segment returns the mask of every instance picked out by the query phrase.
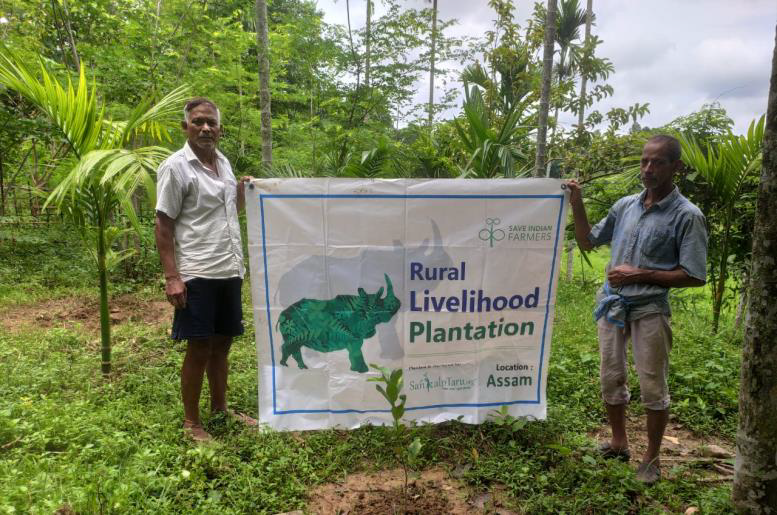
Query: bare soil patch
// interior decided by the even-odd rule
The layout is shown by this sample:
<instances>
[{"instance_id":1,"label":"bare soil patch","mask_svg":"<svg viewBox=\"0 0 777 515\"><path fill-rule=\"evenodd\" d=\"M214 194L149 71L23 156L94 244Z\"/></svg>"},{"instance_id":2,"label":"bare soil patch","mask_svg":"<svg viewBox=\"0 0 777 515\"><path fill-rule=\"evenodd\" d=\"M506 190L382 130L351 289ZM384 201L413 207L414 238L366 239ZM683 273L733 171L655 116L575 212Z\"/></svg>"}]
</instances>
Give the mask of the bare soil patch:
<instances>
[{"instance_id":1,"label":"bare soil patch","mask_svg":"<svg viewBox=\"0 0 777 515\"><path fill-rule=\"evenodd\" d=\"M404 476L402 469L348 475L343 482L320 485L310 492L308 511L313 514L364 515L409 514L443 514L460 515L478 513L503 514L507 515L513 513L502 508L501 497L497 488L493 491L498 493L472 498L466 486L454 479L444 469L436 468L421 472L419 476L409 481L407 497L403 492Z\"/></svg>"},{"instance_id":2,"label":"bare soil patch","mask_svg":"<svg viewBox=\"0 0 777 515\"><path fill-rule=\"evenodd\" d=\"M80 297L52 299L37 303L16 306L6 311L0 320L0 328L10 332L19 332L26 329L74 328L78 327L91 333L97 333L99 329L99 301L97 297ZM171 322L172 306L164 300L145 300L131 294L125 294L114 297L109 302L111 323L117 325L128 322L144 323L159 326Z\"/></svg>"},{"instance_id":3,"label":"bare soil patch","mask_svg":"<svg viewBox=\"0 0 777 515\"><path fill-rule=\"evenodd\" d=\"M670 419L666 429L662 444L661 457L661 463L664 477L672 477L672 468L684 465L706 471L709 481L726 481L733 478L733 467L729 462L735 455L731 442L718 438L700 436L685 428L677 422ZM635 467L639 464L647 448L646 415L627 417L627 431L632 458L630 463ZM611 436L610 426L606 424L589 435L599 442L608 442Z\"/></svg>"}]
</instances>

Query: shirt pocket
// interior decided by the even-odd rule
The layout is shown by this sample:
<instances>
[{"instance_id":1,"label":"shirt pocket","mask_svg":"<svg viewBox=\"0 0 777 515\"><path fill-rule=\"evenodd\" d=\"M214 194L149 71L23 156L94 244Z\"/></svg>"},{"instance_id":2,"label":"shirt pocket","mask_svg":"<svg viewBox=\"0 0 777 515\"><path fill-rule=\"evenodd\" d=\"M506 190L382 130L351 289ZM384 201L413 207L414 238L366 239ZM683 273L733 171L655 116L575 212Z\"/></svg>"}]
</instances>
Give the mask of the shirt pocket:
<instances>
[{"instance_id":1,"label":"shirt pocket","mask_svg":"<svg viewBox=\"0 0 777 515\"><path fill-rule=\"evenodd\" d=\"M651 261L664 263L668 261L676 261L677 255L674 231L664 227L656 227L648 231L641 247L642 255Z\"/></svg>"}]
</instances>

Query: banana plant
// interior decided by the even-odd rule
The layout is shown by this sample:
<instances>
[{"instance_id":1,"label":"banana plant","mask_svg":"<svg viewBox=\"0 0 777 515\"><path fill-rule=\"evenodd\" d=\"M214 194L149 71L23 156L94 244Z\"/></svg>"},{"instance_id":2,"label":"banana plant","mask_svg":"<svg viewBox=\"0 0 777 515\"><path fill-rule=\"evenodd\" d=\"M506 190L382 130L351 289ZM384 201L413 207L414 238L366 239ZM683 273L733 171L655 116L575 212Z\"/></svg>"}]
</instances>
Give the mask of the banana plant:
<instances>
[{"instance_id":1,"label":"banana plant","mask_svg":"<svg viewBox=\"0 0 777 515\"><path fill-rule=\"evenodd\" d=\"M44 113L69 144L73 166L49 195L44 206L54 205L78 231L80 236L93 248L92 254L96 262L99 282L102 371L107 377L111 370L111 343L108 301L108 272L127 255L112 251L111 244L118 231L112 222L117 214L123 214L137 232L141 230L132 202L132 195L143 186L151 204L155 205L155 188L152 175L161 161L170 154L169 150L159 146L131 148L135 138L141 135L159 140L171 141L169 130L187 96L187 87L182 85L154 104L149 98L134 109L126 121L114 121L106 118L104 108L98 101L95 83L88 85L83 65L75 87L70 77L64 87L41 60L37 69L31 67L4 45L0 44L0 84L22 95Z\"/></svg>"},{"instance_id":2,"label":"banana plant","mask_svg":"<svg viewBox=\"0 0 777 515\"><path fill-rule=\"evenodd\" d=\"M709 186L722 213L723 232L719 260L719 272L717 283L713 285L713 331L717 333L728 271L731 228L735 215L735 207L747 179L760 171L762 154L761 150L764 134L764 115L758 120L753 120L750 124L746 135L727 135L715 146L708 143L704 149L690 134L679 134L682 150L682 158L685 164L697 171Z\"/></svg>"}]
</instances>

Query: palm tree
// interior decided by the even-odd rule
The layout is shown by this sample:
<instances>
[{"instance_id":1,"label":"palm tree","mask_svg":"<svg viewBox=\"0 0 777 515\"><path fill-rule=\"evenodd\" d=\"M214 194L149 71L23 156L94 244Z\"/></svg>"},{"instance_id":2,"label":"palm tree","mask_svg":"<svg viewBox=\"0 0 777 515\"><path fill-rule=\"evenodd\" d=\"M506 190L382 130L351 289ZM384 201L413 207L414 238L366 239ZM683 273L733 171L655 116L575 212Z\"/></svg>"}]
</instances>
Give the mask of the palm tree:
<instances>
[{"instance_id":1,"label":"palm tree","mask_svg":"<svg viewBox=\"0 0 777 515\"><path fill-rule=\"evenodd\" d=\"M545 27L543 55L543 69L540 102L538 115L537 146L534 175L540 177L545 175L546 153L547 119L548 115L551 80L556 26L556 0L548 0Z\"/></svg>"},{"instance_id":2,"label":"palm tree","mask_svg":"<svg viewBox=\"0 0 777 515\"><path fill-rule=\"evenodd\" d=\"M558 15L557 30L555 36L555 40L559 47L559 60L556 71L558 84L561 85L564 80L572 76L574 66L571 60L571 51L574 41L580 40L580 27L586 25L586 14L578 5L578 0L561 0L561 3ZM554 110L554 119L555 123L552 129L551 139L551 143L555 142L556 128L558 121L558 115L560 108L557 103Z\"/></svg>"},{"instance_id":3,"label":"palm tree","mask_svg":"<svg viewBox=\"0 0 777 515\"><path fill-rule=\"evenodd\" d=\"M437 0L429 0L433 2L432 13L431 45L430 58L430 69L429 90L428 113L428 124L431 129L433 122L434 96L435 61L435 59L437 32L437 14L438 16Z\"/></svg>"},{"instance_id":4,"label":"palm tree","mask_svg":"<svg viewBox=\"0 0 777 515\"><path fill-rule=\"evenodd\" d=\"M582 139L584 134L584 117L586 101L588 74L583 73L581 76L581 81L579 97L580 103L578 111L578 125L577 129L578 135L578 141L582 143ZM592 0L587 0L585 30L584 47L588 47L591 35L591 28L593 19Z\"/></svg>"},{"instance_id":5,"label":"palm tree","mask_svg":"<svg viewBox=\"0 0 777 515\"><path fill-rule=\"evenodd\" d=\"M577 137L579 144L583 144L584 128L584 116L586 101L586 95L588 74L581 72L581 81L579 99L580 103L578 111L578 116ZM572 281L574 266L574 254L575 242L571 237L567 243L566 253L567 263L566 277L568 281ZM587 5L585 17L585 31L584 48L589 48L589 44L591 33L591 27L593 18L592 3L593 0L587 0ZM556 115L559 113L557 108Z\"/></svg>"},{"instance_id":6,"label":"palm tree","mask_svg":"<svg viewBox=\"0 0 777 515\"><path fill-rule=\"evenodd\" d=\"M269 169L272 165L272 149L271 102L269 80L270 67L269 60L269 48L267 14L267 0L256 0L255 6L256 16L256 33L258 50L257 54L259 71L260 93L260 107L261 111L260 120L261 129L262 163L264 168Z\"/></svg>"},{"instance_id":7,"label":"palm tree","mask_svg":"<svg viewBox=\"0 0 777 515\"><path fill-rule=\"evenodd\" d=\"M0 43L0 83L22 95L46 114L68 142L76 163L49 196L45 204L54 204L77 229L83 238L94 245L93 256L97 263L100 297L100 318L102 353L102 371L106 376L111 371L111 346L108 301L108 271L130 255L131 251L115 252L111 250L112 241L123 231L112 225L112 219L117 212L123 213L139 233L140 227L132 202L133 193L142 185L148 194L150 204L154 205L155 187L151 174L169 153L167 149L156 146L130 148L134 138L140 134L170 140L165 123L177 114L186 97L186 87L179 87L152 106L150 99L137 106L126 122L115 122L105 119L103 109L98 105L95 86L87 84L83 66L80 71L77 87L69 80L65 89L41 62L39 79L26 63Z\"/></svg>"},{"instance_id":8,"label":"palm tree","mask_svg":"<svg viewBox=\"0 0 777 515\"><path fill-rule=\"evenodd\" d=\"M682 160L689 166L701 174L709 185L722 212L723 233L721 241L717 282L712 284L713 292L713 331L717 332L727 276L727 270L731 229L735 214L734 209L740 198L741 189L747 178L761 169L761 146L764 136L764 116L757 121L752 121L746 135L738 136L729 134L716 146L708 144L704 150L693 136L688 134L679 136L683 151Z\"/></svg>"}]
</instances>

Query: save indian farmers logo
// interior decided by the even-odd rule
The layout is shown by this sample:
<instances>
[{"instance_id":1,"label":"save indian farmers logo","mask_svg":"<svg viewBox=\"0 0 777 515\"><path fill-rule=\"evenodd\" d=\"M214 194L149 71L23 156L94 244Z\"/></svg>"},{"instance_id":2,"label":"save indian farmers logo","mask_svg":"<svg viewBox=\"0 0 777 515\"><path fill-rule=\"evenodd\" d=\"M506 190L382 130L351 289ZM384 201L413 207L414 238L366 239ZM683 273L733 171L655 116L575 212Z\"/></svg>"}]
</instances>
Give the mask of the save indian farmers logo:
<instances>
[{"instance_id":1,"label":"save indian farmers logo","mask_svg":"<svg viewBox=\"0 0 777 515\"><path fill-rule=\"evenodd\" d=\"M499 242L506 239L509 241L550 241L552 238L553 225L527 224L521 223L508 225L503 228L497 228L501 223L501 218L486 218L485 223L485 227L479 231L478 236L481 241L488 242L490 248L494 247L495 242Z\"/></svg>"},{"instance_id":2,"label":"save indian farmers logo","mask_svg":"<svg viewBox=\"0 0 777 515\"><path fill-rule=\"evenodd\" d=\"M329 300L308 299L304 298L296 302L280 313L277 326L283 337L281 365L286 366L289 356L293 357L300 369L308 368L303 361L301 350L302 347L325 353L342 350L348 350L351 370L361 373L369 371L361 350L364 340L375 336L377 324L389 322L399 310L401 303L394 294L392 283L388 275L384 274L387 294L383 296L383 286L374 294L367 294L364 289L358 287L358 295L339 295Z\"/></svg>"},{"instance_id":3,"label":"save indian farmers logo","mask_svg":"<svg viewBox=\"0 0 777 515\"><path fill-rule=\"evenodd\" d=\"M499 225L502 221L498 218L486 218L486 228L479 231L479 238L484 241L488 241L491 248L494 246L494 241L501 241L505 236L505 231L501 229L494 229L494 225Z\"/></svg>"}]
</instances>

